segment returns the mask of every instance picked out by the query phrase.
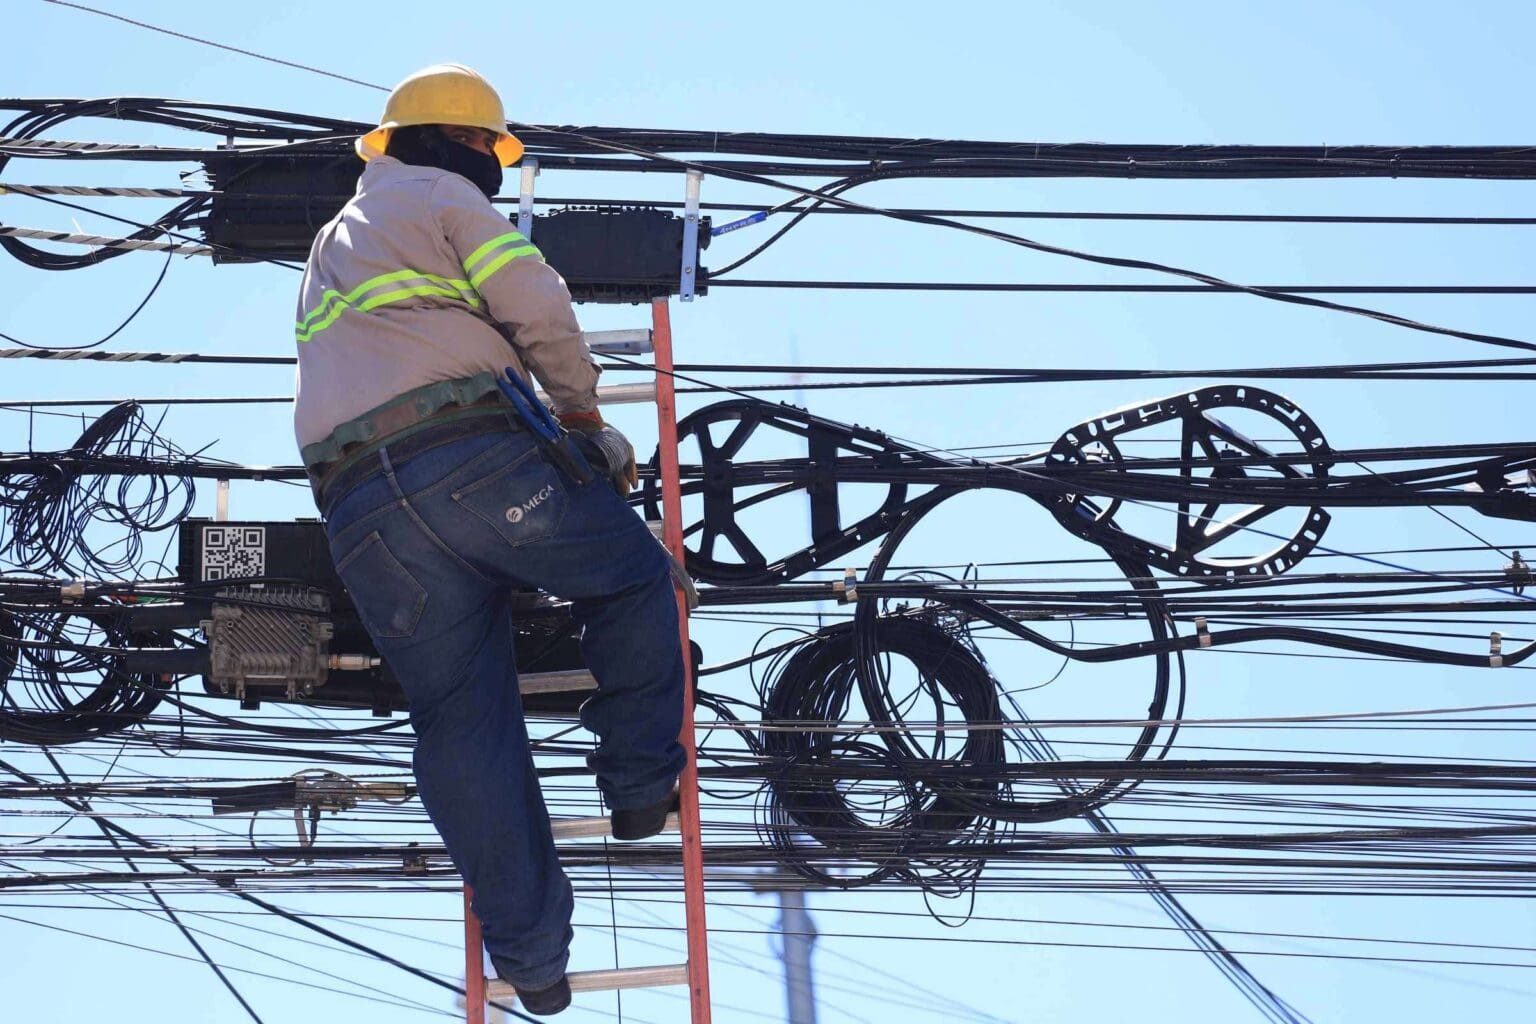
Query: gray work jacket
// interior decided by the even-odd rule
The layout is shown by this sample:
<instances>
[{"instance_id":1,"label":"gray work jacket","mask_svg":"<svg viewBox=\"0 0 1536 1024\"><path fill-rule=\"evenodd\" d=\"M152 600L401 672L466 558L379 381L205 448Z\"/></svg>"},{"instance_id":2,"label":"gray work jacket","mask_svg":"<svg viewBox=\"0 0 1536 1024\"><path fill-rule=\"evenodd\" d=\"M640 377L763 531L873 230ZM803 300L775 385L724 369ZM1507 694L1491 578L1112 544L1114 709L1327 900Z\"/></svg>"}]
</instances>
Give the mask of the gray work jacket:
<instances>
[{"instance_id":1,"label":"gray work jacket","mask_svg":"<svg viewBox=\"0 0 1536 1024\"><path fill-rule=\"evenodd\" d=\"M300 291L296 329L298 364L294 425L300 448L326 438L334 428L422 385L512 367L542 384L558 413L594 411L598 369L584 340L563 279L467 179L455 173L378 156L367 162L355 196L315 238Z\"/></svg>"}]
</instances>

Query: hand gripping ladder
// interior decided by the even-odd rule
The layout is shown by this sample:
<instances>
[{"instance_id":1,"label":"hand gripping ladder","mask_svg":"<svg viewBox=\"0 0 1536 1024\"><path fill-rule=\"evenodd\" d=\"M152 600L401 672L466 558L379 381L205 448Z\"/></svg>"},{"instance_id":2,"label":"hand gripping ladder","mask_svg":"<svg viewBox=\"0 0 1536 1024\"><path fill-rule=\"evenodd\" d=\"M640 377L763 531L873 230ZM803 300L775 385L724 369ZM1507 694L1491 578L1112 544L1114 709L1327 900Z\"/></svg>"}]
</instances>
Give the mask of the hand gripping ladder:
<instances>
[{"instance_id":1,"label":"hand gripping ladder","mask_svg":"<svg viewBox=\"0 0 1536 1024\"><path fill-rule=\"evenodd\" d=\"M704 883L693 715L693 674L686 597L677 589L680 629L679 641L685 654L684 720L680 741L688 757L680 782L680 811L668 820L668 828L681 831L688 960L683 964L573 972L568 977L573 993L667 985L687 985L690 993L691 1024L709 1024L711 1017L709 991ZM663 498L663 542L680 563L684 557L675 393L668 299L663 298L652 301L652 341L657 375L653 391L658 413L660 478ZM510 985L495 978L487 978L480 925L471 908L468 888L464 894L466 958L466 1024L485 1024L487 1001L515 1006L515 994ZM552 824L556 840L607 837L610 823L606 817L559 820ZM564 679L532 684L567 689ZM574 673L569 689L591 685L575 678L586 673ZM625 393L637 390L631 386L620 386Z\"/></svg>"}]
</instances>

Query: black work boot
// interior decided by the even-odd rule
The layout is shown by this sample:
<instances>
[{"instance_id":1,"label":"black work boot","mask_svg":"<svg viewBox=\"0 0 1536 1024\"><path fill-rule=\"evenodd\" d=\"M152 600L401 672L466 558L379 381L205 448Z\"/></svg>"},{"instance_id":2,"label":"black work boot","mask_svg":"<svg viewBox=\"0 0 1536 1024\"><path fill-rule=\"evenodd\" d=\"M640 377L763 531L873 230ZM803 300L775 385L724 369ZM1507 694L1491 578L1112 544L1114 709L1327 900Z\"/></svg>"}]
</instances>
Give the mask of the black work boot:
<instances>
[{"instance_id":1,"label":"black work boot","mask_svg":"<svg viewBox=\"0 0 1536 1024\"><path fill-rule=\"evenodd\" d=\"M674 791L656 803L643 808L612 811L610 817L612 835L616 840L627 841L641 840L657 835L664 830L668 815L679 809L679 795Z\"/></svg>"},{"instance_id":2,"label":"black work boot","mask_svg":"<svg viewBox=\"0 0 1536 1024\"><path fill-rule=\"evenodd\" d=\"M568 978L563 974L558 981L547 987L540 989L527 989L514 985L521 1008L531 1014L539 1016L549 1016L559 1013L570 1005L572 996Z\"/></svg>"}]
</instances>

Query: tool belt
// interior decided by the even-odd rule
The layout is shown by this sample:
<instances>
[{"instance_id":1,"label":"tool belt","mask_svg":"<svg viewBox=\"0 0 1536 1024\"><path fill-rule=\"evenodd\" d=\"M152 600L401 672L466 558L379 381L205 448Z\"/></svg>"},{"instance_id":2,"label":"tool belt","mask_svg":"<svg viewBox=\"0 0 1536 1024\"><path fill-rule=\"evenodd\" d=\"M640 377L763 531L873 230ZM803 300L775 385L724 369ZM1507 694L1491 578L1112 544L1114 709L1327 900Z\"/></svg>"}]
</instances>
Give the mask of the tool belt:
<instances>
[{"instance_id":1,"label":"tool belt","mask_svg":"<svg viewBox=\"0 0 1536 1024\"><path fill-rule=\"evenodd\" d=\"M427 428L465 418L508 411L510 407L502 395L494 372L485 371L471 377L433 383L411 390L355 419L340 424L323 440L304 447L300 453L318 504L329 482L345 469L386 444L396 443Z\"/></svg>"}]
</instances>

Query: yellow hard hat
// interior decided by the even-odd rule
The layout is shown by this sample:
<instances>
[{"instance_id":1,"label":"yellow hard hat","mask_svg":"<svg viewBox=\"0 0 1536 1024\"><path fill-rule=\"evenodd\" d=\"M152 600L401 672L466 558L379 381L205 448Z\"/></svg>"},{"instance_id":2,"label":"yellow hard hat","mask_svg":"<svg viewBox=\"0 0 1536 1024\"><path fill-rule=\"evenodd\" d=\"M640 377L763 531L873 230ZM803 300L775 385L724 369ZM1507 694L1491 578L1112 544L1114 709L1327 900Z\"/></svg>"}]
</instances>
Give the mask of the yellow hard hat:
<instances>
[{"instance_id":1,"label":"yellow hard hat","mask_svg":"<svg viewBox=\"0 0 1536 1024\"><path fill-rule=\"evenodd\" d=\"M519 160L525 150L521 141L509 134L501 100L490 84L474 70L460 64L438 64L417 71L400 82L390 94L379 126L358 139L355 145L356 152L364 161L385 152L392 131L399 127L429 124L463 125L486 129L497 134L494 152L502 166L509 166Z\"/></svg>"}]
</instances>

